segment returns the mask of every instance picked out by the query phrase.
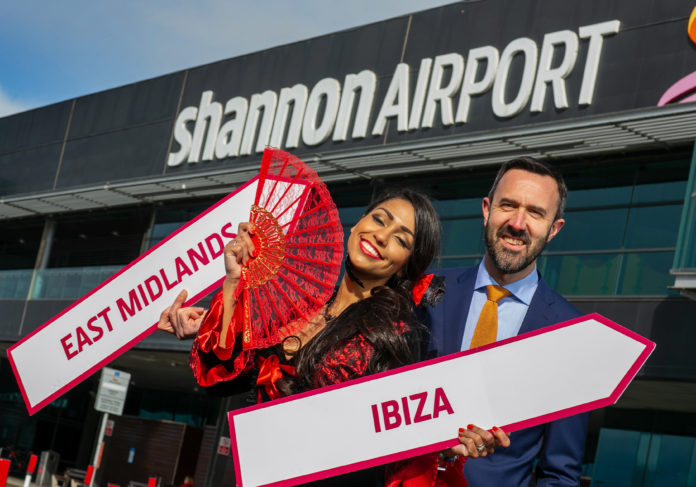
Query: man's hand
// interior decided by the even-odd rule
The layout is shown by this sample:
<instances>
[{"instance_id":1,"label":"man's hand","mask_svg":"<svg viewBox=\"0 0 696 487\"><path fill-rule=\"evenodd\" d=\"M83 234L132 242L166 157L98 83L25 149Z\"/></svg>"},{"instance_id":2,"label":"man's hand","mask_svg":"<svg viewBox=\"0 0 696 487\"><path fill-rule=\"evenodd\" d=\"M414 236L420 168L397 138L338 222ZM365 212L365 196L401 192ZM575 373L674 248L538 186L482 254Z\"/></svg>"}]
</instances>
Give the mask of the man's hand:
<instances>
[{"instance_id":1,"label":"man's hand","mask_svg":"<svg viewBox=\"0 0 696 487\"><path fill-rule=\"evenodd\" d=\"M205 309L200 307L187 307L181 308L187 297L187 290L182 290L171 305L162 312L158 324L158 329L175 335L181 340L195 337L200 327L203 317L205 313Z\"/></svg>"}]
</instances>

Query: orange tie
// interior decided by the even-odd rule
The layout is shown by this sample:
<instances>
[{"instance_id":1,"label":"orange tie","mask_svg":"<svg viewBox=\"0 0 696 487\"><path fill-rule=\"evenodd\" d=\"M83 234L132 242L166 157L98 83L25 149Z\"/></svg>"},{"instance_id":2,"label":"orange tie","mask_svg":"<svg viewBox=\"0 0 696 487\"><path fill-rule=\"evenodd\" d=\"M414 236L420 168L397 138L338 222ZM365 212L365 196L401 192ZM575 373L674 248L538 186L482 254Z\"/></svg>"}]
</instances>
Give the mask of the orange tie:
<instances>
[{"instance_id":1,"label":"orange tie","mask_svg":"<svg viewBox=\"0 0 696 487\"><path fill-rule=\"evenodd\" d=\"M486 285L487 293L487 299L481 311L471 343L470 348L476 348L496 341L497 335L498 311L498 302L511 294L508 290L496 285Z\"/></svg>"}]
</instances>

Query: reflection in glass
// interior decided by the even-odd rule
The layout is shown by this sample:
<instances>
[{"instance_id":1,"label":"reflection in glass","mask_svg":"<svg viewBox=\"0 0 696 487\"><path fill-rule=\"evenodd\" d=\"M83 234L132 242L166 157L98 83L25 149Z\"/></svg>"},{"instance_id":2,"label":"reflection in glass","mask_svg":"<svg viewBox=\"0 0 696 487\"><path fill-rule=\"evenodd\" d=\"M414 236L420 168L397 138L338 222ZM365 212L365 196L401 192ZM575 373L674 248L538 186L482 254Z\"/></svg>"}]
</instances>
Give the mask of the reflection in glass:
<instances>
[{"instance_id":1,"label":"reflection in glass","mask_svg":"<svg viewBox=\"0 0 696 487\"><path fill-rule=\"evenodd\" d=\"M477 266L481 261L481 257L465 258L452 258L442 257L440 268L446 269L447 268Z\"/></svg>"},{"instance_id":2,"label":"reflection in glass","mask_svg":"<svg viewBox=\"0 0 696 487\"><path fill-rule=\"evenodd\" d=\"M32 295L32 299L75 299L80 297L97 287L123 267L124 266L115 266L74 267L64 268L50 268L37 271L36 281Z\"/></svg>"},{"instance_id":3,"label":"reflection in glass","mask_svg":"<svg viewBox=\"0 0 696 487\"><path fill-rule=\"evenodd\" d=\"M445 200L433 201L433 205L438 214L441 218L468 216L476 217L480 222L482 219L481 214L482 198L469 198L465 199Z\"/></svg>"},{"instance_id":4,"label":"reflection in glass","mask_svg":"<svg viewBox=\"0 0 696 487\"><path fill-rule=\"evenodd\" d=\"M630 249L656 247L674 247L676 243L681 213L681 205L657 206L633 208L630 211L629 219L626 231L625 247Z\"/></svg>"},{"instance_id":5,"label":"reflection in glass","mask_svg":"<svg viewBox=\"0 0 696 487\"><path fill-rule=\"evenodd\" d=\"M673 259L673 252L652 252L650 253L641 253L627 254L624 262L620 285L619 294L626 295L655 295L676 294L676 291L669 290L668 286L674 284L674 278L669 273Z\"/></svg>"},{"instance_id":6,"label":"reflection in glass","mask_svg":"<svg viewBox=\"0 0 696 487\"><path fill-rule=\"evenodd\" d=\"M616 289L621 259L621 254L592 254L588 255L560 255L542 256L538 262L538 267L543 277L550 286L563 296L578 295L612 295L616 293Z\"/></svg>"},{"instance_id":7,"label":"reflection in glass","mask_svg":"<svg viewBox=\"0 0 696 487\"><path fill-rule=\"evenodd\" d=\"M662 183L644 184L639 184L635 186L634 193L632 199L633 204L639 203L662 202L669 201L682 202L686 189L686 180Z\"/></svg>"},{"instance_id":8,"label":"reflection in glass","mask_svg":"<svg viewBox=\"0 0 696 487\"><path fill-rule=\"evenodd\" d=\"M140 254L144 236L150 221L150 211L131 209L114 213L76 214L67 216L57 221L48 263L49 268L59 268L114 265L126 265Z\"/></svg>"},{"instance_id":9,"label":"reflection in glass","mask_svg":"<svg viewBox=\"0 0 696 487\"><path fill-rule=\"evenodd\" d=\"M474 254L482 253L483 249L483 226L480 218L469 218L465 219L447 219L441 221L442 231L442 251L443 255L451 255Z\"/></svg>"},{"instance_id":10,"label":"reflection in glass","mask_svg":"<svg viewBox=\"0 0 696 487\"><path fill-rule=\"evenodd\" d=\"M593 250L599 250L618 249L622 247L625 227L628 215L628 208L614 209L588 210L567 212L565 216L566 223L559 233L548 245L548 249L552 251Z\"/></svg>"},{"instance_id":11,"label":"reflection in glass","mask_svg":"<svg viewBox=\"0 0 696 487\"><path fill-rule=\"evenodd\" d=\"M33 272L33 269L21 269L17 270L0 270L0 299L26 299L29 289Z\"/></svg>"},{"instance_id":12,"label":"reflection in glass","mask_svg":"<svg viewBox=\"0 0 696 487\"><path fill-rule=\"evenodd\" d=\"M605 187L589 189L573 190L569 190L566 206L567 209L617 205L629 205L631 198L632 186L623 186L621 187Z\"/></svg>"}]
</instances>

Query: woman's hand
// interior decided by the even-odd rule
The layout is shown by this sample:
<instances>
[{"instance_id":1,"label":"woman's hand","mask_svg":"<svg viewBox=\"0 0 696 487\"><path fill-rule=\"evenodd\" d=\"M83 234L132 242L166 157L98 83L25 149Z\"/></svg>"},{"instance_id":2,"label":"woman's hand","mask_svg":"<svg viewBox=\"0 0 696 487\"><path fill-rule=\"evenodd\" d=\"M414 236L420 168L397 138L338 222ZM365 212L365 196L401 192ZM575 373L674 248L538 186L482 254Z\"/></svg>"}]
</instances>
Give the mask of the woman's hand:
<instances>
[{"instance_id":1,"label":"woman's hand","mask_svg":"<svg viewBox=\"0 0 696 487\"><path fill-rule=\"evenodd\" d=\"M253 225L248 222L239 224L237 237L228 242L224 249L224 258L226 275L225 284L232 284L235 288L241 276L241 272L242 266L246 265L249 259L256 256L254 245L251 238L253 235Z\"/></svg>"},{"instance_id":2,"label":"woman's hand","mask_svg":"<svg viewBox=\"0 0 696 487\"><path fill-rule=\"evenodd\" d=\"M256 253L252 239L254 229L253 224L246 222L239 224L237 236L228 243L224 249L224 256L226 276L222 284L223 302L222 329L221 327L219 342L223 348L227 346L228 340L227 335L230 330L228 324L231 322L236 304L236 289L240 281L242 266L246 265L251 258L256 257Z\"/></svg>"},{"instance_id":3,"label":"woman's hand","mask_svg":"<svg viewBox=\"0 0 696 487\"><path fill-rule=\"evenodd\" d=\"M197 333L200 327L203 317L205 313L205 309L200 307L187 307L181 308L187 297L187 290L182 290L171 305L162 312L158 324L158 329L162 330L175 335L181 340L184 339L193 338Z\"/></svg>"},{"instance_id":4,"label":"woman's hand","mask_svg":"<svg viewBox=\"0 0 696 487\"><path fill-rule=\"evenodd\" d=\"M451 448L445 452L446 455L451 456L457 455L475 458L487 456L494 453L496 447L507 447L511 444L508 435L501 429L497 427L493 427L491 432L470 424L466 429L460 427L458 437L460 444Z\"/></svg>"}]
</instances>

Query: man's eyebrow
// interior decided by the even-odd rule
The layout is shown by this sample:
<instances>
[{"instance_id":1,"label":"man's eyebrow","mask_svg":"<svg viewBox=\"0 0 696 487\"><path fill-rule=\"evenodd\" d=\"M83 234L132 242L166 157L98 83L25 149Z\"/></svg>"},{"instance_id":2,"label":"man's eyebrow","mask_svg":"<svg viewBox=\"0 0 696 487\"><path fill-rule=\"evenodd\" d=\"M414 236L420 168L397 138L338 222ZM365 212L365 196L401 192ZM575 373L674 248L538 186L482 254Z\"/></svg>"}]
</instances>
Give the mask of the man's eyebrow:
<instances>
[{"instance_id":1,"label":"man's eyebrow","mask_svg":"<svg viewBox=\"0 0 696 487\"><path fill-rule=\"evenodd\" d=\"M392 220L394 220L394 216L393 215L390 211L383 207L378 207L377 209L384 211L388 217ZM415 237L413 231L404 225L402 225L401 228L404 231L409 234L413 237Z\"/></svg>"},{"instance_id":2,"label":"man's eyebrow","mask_svg":"<svg viewBox=\"0 0 696 487\"><path fill-rule=\"evenodd\" d=\"M536 205L527 205L527 208L537 212L544 216L549 212L543 207ZM503 203L508 203L514 205L518 205L520 204L517 200L509 198L504 198L503 196L497 204L499 205Z\"/></svg>"},{"instance_id":3,"label":"man's eyebrow","mask_svg":"<svg viewBox=\"0 0 696 487\"><path fill-rule=\"evenodd\" d=\"M544 208L540 206L534 205L529 205L528 208L539 213L540 214L544 216L547 214L547 210Z\"/></svg>"}]
</instances>

